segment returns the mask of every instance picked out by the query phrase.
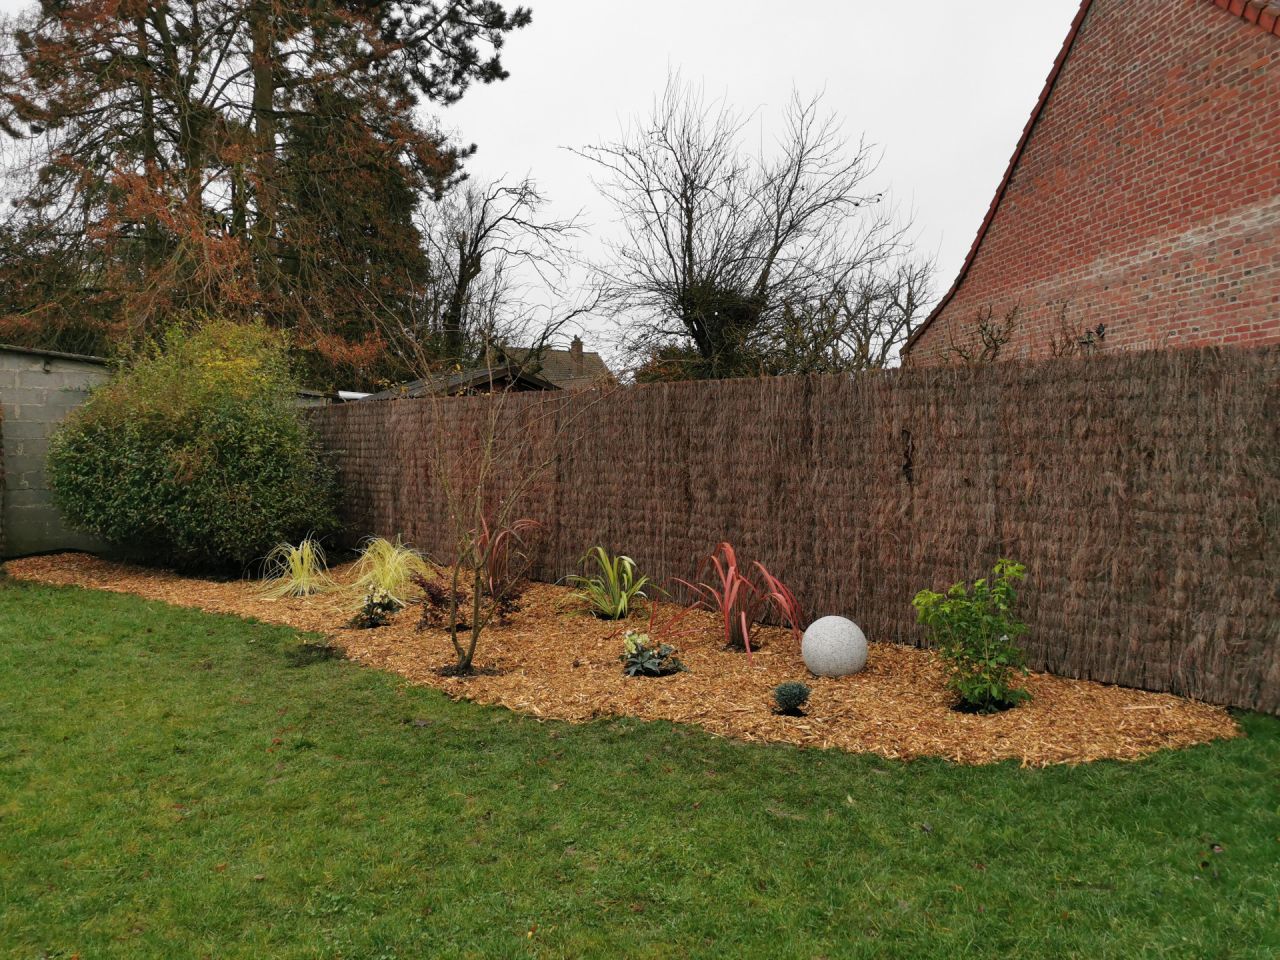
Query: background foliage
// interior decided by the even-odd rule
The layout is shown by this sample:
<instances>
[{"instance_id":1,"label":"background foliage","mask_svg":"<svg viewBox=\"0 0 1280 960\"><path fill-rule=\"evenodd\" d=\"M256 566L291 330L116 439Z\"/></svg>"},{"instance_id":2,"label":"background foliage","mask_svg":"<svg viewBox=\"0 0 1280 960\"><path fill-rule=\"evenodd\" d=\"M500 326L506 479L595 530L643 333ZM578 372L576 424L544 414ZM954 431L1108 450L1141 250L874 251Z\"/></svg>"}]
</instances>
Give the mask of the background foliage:
<instances>
[{"instance_id":1,"label":"background foliage","mask_svg":"<svg viewBox=\"0 0 1280 960\"><path fill-rule=\"evenodd\" d=\"M420 108L457 101L473 82L488 83L506 77L498 52L507 34L529 23L529 11L488 0L287 0L228 0L178 4L87 0L33 5L0 26L0 135L8 153L6 194L15 200L0 219L0 341L109 356L154 334L178 315L201 309L266 322L289 333L313 385L357 386L395 373L377 318L420 313L431 273L415 214L456 182L473 147L453 143Z\"/></svg>"}]
</instances>

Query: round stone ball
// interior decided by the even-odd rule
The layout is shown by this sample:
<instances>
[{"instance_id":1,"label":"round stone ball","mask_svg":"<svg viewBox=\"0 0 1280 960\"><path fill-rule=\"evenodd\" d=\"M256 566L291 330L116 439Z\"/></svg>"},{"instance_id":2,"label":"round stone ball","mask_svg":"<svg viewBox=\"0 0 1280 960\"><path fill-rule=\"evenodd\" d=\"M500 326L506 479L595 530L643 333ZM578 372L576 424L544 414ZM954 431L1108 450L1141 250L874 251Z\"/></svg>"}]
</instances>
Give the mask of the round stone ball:
<instances>
[{"instance_id":1,"label":"round stone ball","mask_svg":"<svg viewBox=\"0 0 1280 960\"><path fill-rule=\"evenodd\" d=\"M802 641L802 656L807 668L815 675L825 677L840 677L860 672L865 666L868 653L867 640L862 630L851 620L838 616L825 616L812 623L804 633Z\"/></svg>"}]
</instances>

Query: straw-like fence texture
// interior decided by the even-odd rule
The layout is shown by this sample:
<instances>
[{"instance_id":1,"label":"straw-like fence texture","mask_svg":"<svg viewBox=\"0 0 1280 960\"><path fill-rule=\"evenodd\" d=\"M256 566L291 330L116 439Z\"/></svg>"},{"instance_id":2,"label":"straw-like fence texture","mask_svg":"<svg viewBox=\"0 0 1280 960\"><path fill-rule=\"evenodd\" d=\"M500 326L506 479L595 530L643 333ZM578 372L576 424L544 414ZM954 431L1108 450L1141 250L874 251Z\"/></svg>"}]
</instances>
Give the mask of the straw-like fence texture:
<instances>
[{"instance_id":1,"label":"straw-like fence texture","mask_svg":"<svg viewBox=\"0 0 1280 960\"><path fill-rule=\"evenodd\" d=\"M910 601L917 590L983 575L1000 555L1015 558L1029 567L1023 594L1031 664L1061 674L1189 695L1220 703L1280 712L1280 349L1172 351L966 368L920 368L865 375L662 384L600 392L356 403L319 410L313 416L345 483L348 534L400 535L444 560L450 555L449 494L466 490L487 460L485 437L495 434L491 498L518 490L521 515L540 520L546 532L536 575L553 580L575 570L583 553L596 543L629 554L658 581L691 576L716 542L731 539L745 558L762 560L798 592L810 615L850 615L876 640L921 644Z\"/></svg>"},{"instance_id":2,"label":"straw-like fence texture","mask_svg":"<svg viewBox=\"0 0 1280 960\"><path fill-rule=\"evenodd\" d=\"M3 409L0 407L0 557L5 555L6 540L5 519L6 479L4 457L4 422Z\"/></svg>"}]
</instances>

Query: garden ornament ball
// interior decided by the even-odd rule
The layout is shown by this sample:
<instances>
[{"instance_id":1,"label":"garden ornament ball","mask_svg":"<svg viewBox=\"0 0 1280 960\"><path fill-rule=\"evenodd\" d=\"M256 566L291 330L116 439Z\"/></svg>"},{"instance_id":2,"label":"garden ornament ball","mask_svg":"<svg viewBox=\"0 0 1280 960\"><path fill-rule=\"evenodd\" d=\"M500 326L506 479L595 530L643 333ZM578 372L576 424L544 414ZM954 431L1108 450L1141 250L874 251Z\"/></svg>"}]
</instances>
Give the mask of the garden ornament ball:
<instances>
[{"instance_id":1,"label":"garden ornament ball","mask_svg":"<svg viewBox=\"0 0 1280 960\"><path fill-rule=\"evenodd\" d=\"M805 630L802 641L802 656L807 668L815 675L826 677L840 677L860 672L865 666L868 653L867 640L862 630L849 619L837 616L826 616L815 621Z\"/></svg>"}]
</instances>

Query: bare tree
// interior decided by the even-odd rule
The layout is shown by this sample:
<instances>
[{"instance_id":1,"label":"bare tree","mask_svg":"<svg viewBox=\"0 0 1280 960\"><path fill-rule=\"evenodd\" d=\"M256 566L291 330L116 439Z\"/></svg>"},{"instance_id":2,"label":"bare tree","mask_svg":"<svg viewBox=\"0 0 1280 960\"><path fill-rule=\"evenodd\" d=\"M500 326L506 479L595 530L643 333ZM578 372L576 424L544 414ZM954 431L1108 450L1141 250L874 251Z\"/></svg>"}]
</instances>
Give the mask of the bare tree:
<instances>
[{"instance_id":1,"label":"bare tree","mask_svg":"<svg viewBox=\"0 0 1280 960\"><path fill-rule=\"evenodd\" d=\"M931 298L932 263L903 260L892 270L868 272L849 283L840 284L811 303L785 309L776 347L770 355L770 374L839 372L885 368L898 361L900 348L925 319Z\"/></svg>"},{"instance_id":2,"label":"bare tree","mask_svg":"<svg viewBox=\"0 0 1280 960\"><path fill-rule=\"evenodd\" d=\"M447 566L446 583L422 581L424 612L419 627L444 625L457 658L447 671L459 675L472 674L477 650L485 630L495 622L504 622L517 607L528 575L536 563L541 523L523 514L528 494L546 480L560 450L572 445L589 426L591 412L618 387L614 384L571 395L561 391L526 395L526 404L513 401L514 383L500 380L494 367L489 367L489 389L465 400L434 394L429 397L437 423L451 427L431 431L431 475L440 495L449 555L433 558ZM459 418L452 415L454 403L470 404L470 415ZM551 332L543 330L538 339L545 342Z\"/></svg>"},{"instance_id":3,"label":"bare tree","mask_svg":"<svg viewBox=\"0 0 1280 960\"><path fill-rule=\"evenodd\" d=\"M1016 304L1001 316L996 316L993 305L989 304L977 310L973 322L974 338L968 342L957 340L953 326L948 328L948 354L955 362L972 365L997 362L1008 343L1012 341L1021 323L1021 306Z\"/></svg>"},{"instance_id":4,"label":"bare tree","mask_svg":"<svg viewBox=\"0 0 1280 960\"><path fill-rule=\"evenodd\" d=\"M511 183L465 184L424 210L419 226L429 261L429 279L417 288L411 312L387 313L383 320L383 335L402 361L421 375L448 365L483 365L491 347L517 341L537 347L596 304L589 290L580 302L563 305L564 282L574 258L571 242L581 231L576 218L556 219L542 216L547 200L530 178Z\"/></svg>"},{"instance_id":5,"label":"bare tree","mask_svg":"<svg viewBox=\"0 0 1280 960\"><path fill-rule=\"evenodd\" d=\"M624 239L611 246L612 261L598 270L616 306L632 317L622 343L637 357L686 352L698 368L692 375L729 376L765 370L797 317L813 316L840 297L876 285L871 280L887 267L892 275L905 250L905 231L869 184L877 164L871 146L846 140L835 118L822 112L820 98L804 99L794 93L785 111L785 125L772 156L743 148L744 119L722 102L707 103L702 94L673 75L647 118L625 130L618 140L574 151L599 167L598 188L617 210L624 229Z\"/></svg>"},{"instance_id":6,"label":"bare tree","mask_svg":"<svg viewBox=\"0 0 1280 960\"><path fill-rule=\"evenodd\" d=\"M1106 325L1099 322L1095 327L1081 331L1072 326L1068 317L1070 304L1070 300L1061 302L1058 308L1056 330L1051 333L1049 351L1051 356L1061 358L1091 354L1100 348L1105 341Z\"/></svg>"}]
</instances>

